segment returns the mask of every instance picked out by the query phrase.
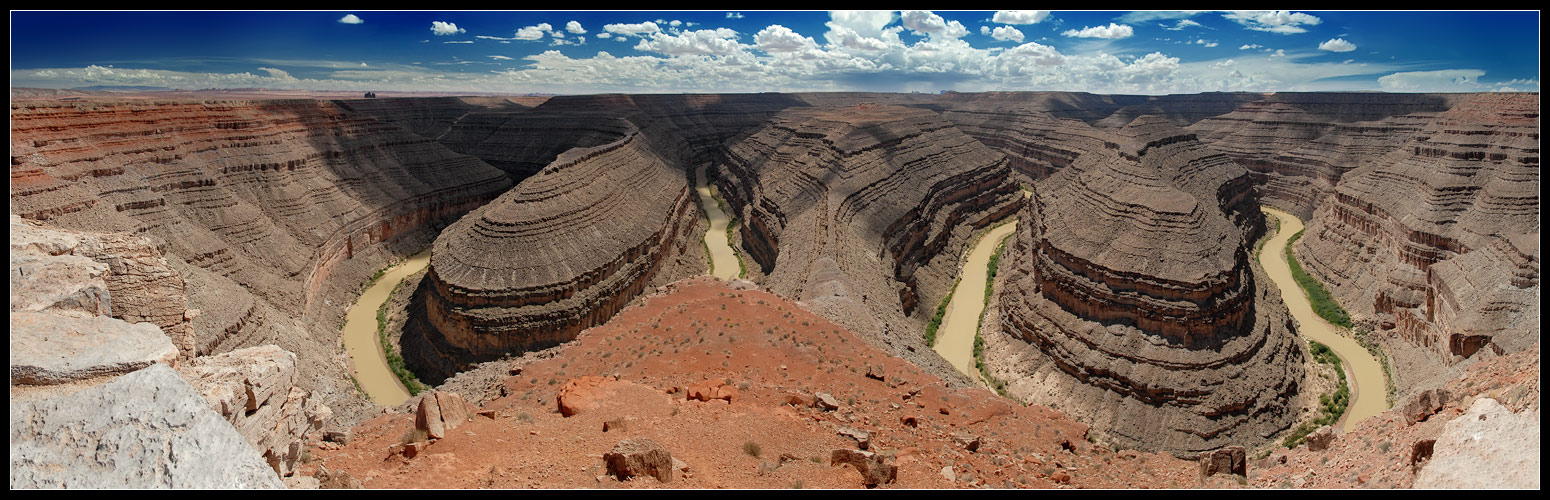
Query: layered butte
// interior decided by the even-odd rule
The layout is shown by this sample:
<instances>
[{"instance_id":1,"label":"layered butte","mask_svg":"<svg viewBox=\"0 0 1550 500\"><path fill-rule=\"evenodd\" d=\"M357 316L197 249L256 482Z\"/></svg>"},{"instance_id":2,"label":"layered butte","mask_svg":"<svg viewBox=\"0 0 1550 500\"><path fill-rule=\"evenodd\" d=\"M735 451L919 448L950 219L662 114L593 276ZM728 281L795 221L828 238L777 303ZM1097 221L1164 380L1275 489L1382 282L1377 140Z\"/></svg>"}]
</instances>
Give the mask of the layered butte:
<instances>
[{"instance_id":1,"label":"layered butte","mask_svg":"<svg viewBox=\"0 0 1550 500\"><path fill-rule=\"evenodd\" d=\"M1005 157L977 142L931 110L862 104L789 109L774 116L765 126L727 146L718 187L741 222L738 236L753 278L780 294L800 298L809 306L863 334L880 336L888 344L901 347L919 341L918 333L956 276L958 259L974 231L1011 215L1022 200Z\"/></svg>"},{"instance_id":2,"label":"layered butte","mask_svg":"<svg viewBox=\"0 0 1550 500\"><path fill-rule=\"evenodd\" d=\"M646 119L645 127L619 116L623 136L603 145L573 148L505 194L445 229L434 245L428 278L416 294L404 338L405 356L420 378L436 382L459 371L466 363L491 359L505 354L553 346L573 338L582 330L607 320L657 278L668 281L703 271L704 259L696 234L704 229L686 172L681 171L678 145L683 139L671 129Z\"/></svg>"},{"instance_id":3,"label":"layered butte","mask_svg":"<svg viewBox=\"0 0 1550 500\"><path fill-rule=\"evenodd\" d=\"M1296 249L1311 273L1325 282L1359 325L1381 332L1402 367L1397 382L1403 391L1438 375L1449 365L1482 353L1497 355L1526 349L1538 339L1539 301L1539 95L1503 93L1462 96L1463 101L1428 122L1392 152L1343 176L1328 201L1318 207Z\"/></svg>"},{"instance_id":4,"label":"layered butte","mask_svg":"<svg viewBox=\"0 0 1550 500\"><path fill-rule=\"evenodd\" d=\"M1038 184L1034 201L1023 210L1014 244L1007 249L1001 265L1008 278L998 298L1002 330L1026 343L1023 365L1006 368L1016 375L1010 391L1032 402L1049 405L1088 421L1120 446L1165 450L1182 456L1231 444L1256 444L1290 425L1296 416L1294 397L1303 374L1301 352L1278 296L1250 262L1250 245L1264 227L1248 172L1223 155L1209 151L1190 134L1159 117L1142 116L1110 136L1096 150L1084 151L1067 167Z\"/></svg>"}]
</instances>

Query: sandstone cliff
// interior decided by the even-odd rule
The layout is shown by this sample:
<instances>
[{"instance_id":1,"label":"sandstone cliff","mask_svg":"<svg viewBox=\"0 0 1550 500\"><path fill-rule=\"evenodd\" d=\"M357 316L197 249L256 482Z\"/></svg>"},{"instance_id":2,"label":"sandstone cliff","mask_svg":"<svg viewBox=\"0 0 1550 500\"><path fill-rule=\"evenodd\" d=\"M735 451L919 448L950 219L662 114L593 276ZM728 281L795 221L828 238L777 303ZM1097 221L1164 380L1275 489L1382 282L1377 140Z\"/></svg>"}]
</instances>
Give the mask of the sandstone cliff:
<instances>
[{"instance_id":1,"label":"sandstone cliff","mask_svg":"<svg viewBox=\"0 0 1550 500\"><path fill-rule=\"evenodd\" d=\"M1011 395L1077 416L1118 446L1166 450L1182 457L1231 444L1258 445L1293 422L1303 355L1274 286L1250 263L1250 247L1264 226L1247 171L1221 154L1210 151L1187 132L1157 117L1141 117L1108 138L1099 149L1082 152L1072 164L1037 185L1034 200L1021 213L1018 232L1002 258L1006 285L997 297L1001 331L1014 339L989 362L997 376L1008 381Z\"/></svg>"},{"instance_id":2,"label":"sandstone cliff","mask_svg":"<svg viewBox=\"0 0 1550 500\"><path fill-rule=\"evenodd\" d=\"M1378 331L1399 364L1395 381L1402 392L1442 375L1447 366L1482 353L1497 355L1522 350L1539 339L1539 107L1537 94L1478 94L1427 122L1410 140L1384 156L1344 175L1327 202L1320 204L1296 248L1311 273L1329 285L1338 300L1362 327Z\"/></svg>"},{"instance_id":3,"label":"sandstone cliff","mask_svg":"<svg viewBox=\"0 0 1550 500\"><path fill-rule=\"evenodd\" d=\"M354 399L339 354L338 324L360 283L396 255L406 255L422 249L438 226L492 199L512 184L502 172L471 156L457 154L398 125L348 110L328 101L280 100L272 101L160 101L79 103L15 102L11 110L11 204L14 214L71 229L126 233L151 241L181 283L159 274L124 273L143 282L133 286L182 288L189 308L201 314L152 311L141 316L180 336L179 329L192 331L192 344L180 339L185 355L209 355L273 342L296 354L304 376L298 383L332 401ZM146 257L124 254L109 266L131 266Z\"/></svg>"},{"instance_id":4,"label":"sandstone cliff","mask_svg":"<svg viewBox=\"0 0 1550 500\"><path fill-rule=\"evenodd\" d=\"M718 187L741 223L739 237L754 279L780 294L797 298L820 313L899 352L919 341L925 323L954 280L960 256L974 231L1010 216L1022 200L1006 159L953 127L935 112L901 107L865 105L823 108L792 108L775 116L765 127L728 146Z\"/></svg>"},{"instance_id":5,"label":"sandstone cliff","mask_svg":"<svg viewBox=\"0 0 1550 500\"><path fill-rule=\"evenodd\" d=\"M461 370L466 363L552 346L571 339L582 329L604 322L654 280L682 278L703 269L703 250L696 243L704 227L677 149L682 139L669 126L637 115L633 118L647 123L644 129L628 118L616 118L626 134L610 143L572 149L509 192L447 228L436 241L426 285L416 294L404 338L405 357L421 378L437 382Z\"/></svg>"}]
</instances>

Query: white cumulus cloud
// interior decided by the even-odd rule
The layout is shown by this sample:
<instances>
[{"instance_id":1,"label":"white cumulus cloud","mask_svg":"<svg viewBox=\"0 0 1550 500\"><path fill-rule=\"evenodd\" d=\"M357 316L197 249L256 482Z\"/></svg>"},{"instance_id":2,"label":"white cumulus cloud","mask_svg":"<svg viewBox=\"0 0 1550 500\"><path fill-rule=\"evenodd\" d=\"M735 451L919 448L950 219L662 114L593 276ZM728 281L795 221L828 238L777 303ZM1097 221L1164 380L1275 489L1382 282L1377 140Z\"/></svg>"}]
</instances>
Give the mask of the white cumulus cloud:
<instances>
[{"instance_id":1,"label":"white cumulus cloud","mask_svg":"<svg viewBox=\"0 0 1550 500\"><path fill-rule=\"evenodd\" d=\"M543 38L544 34L552 31L552 26L547 23L541 23L534 26L529 26L521 28L515 32L514 39L525 40L538 40Z\"/></svg>"},{"instance_id":2,"label":"white cumulus cloud","mask_svg":"<svg viewBox=\"0 0 1550 500\"><path fill-rule=\"evenodd\" d=\"M613 34L631 36L643 36L651 34L658 33L662 31L658 24L654 22L648 21L643 23L636 23L630 24L622 23L608 24L604 26L604 30Z\"/></svg>"},{"instance_id":3,"label":"white cumulus cloud","mask_svg":"<svg viewBox=\"0 0 1550 500\"><path fill-rule=\"evenodd\" d=\"M1189 19L1182 19L1173 27L1166 27L1166 25L1161 25L1167 30L1177 31L1192 27L1201 27L1204 25Z\"/></svg>"},{"instance_id":4,"label":"white cumulus cloud","mask_svg":"<svg viewBox=\"0 0 1550 500\"><path fill-rule=\"evenodd\" d=\"M653 33L649 39L643 40L633 48L637 50L663 53L670 56L681 55L701 55L724 56L742 51L742 45L736 41L737 32L727 28L719 28L712 30L686 31L678 35L659 33Z\"/></svg>"},{"instance_id":5,"label":"white cumulus cloud","mask_svg":"<svg viewBox=\"0 0 1550 500\"><path fill-rule=\"evenodd\" d=\"M957 21L948 21L931 11L904 11L901 16L903 26L919 34L929 34L934 36L940 34L948 38L958 38L968 34L967 29Z\"/></svg>"},{"instance_id":6,"label":"white cumulus cloud","mask_svg":"<svg viewBox=\"0 0 1550 500\"><path fill-rule=\"evenodd\" d=\"M1284 11L1235 11L1223 15L1223 17L1238 23L1252 30L1272 32L1282 34L1290 34L1303 33L1307 31L1302 25L1316 25L1321 23L1321 18L1304 13Z\"/></svg>"},{"instance_id":7,"label":"white cumulus cloud","mask_svg":"<svg viewBox=\"0 0 1550 500\"><path fill-rule=\"evenodd\" d=\"M730 19L741 19L745 17L739 12L727 12L725 18Z\"/></svg>"},{"instance_id":8,"label":"white cumulus cloud","mask_svg":"<svg viewBox=\"0 0 1550 500\"><path fill-rule=\"evenodd\" d=\"M353 14L348 14L338 20L337 22L347 24L361 24L365 21Z\"/></svg>"},{"instance_id":9,"label":"white cumulus cloud","mask_svg":"<svg viewBox=\"0 0 1550 500\"><path fill-rule=\"evenodd\" d=\"M816 42L810 38L804 37L790 29L780 25L771 25L757 33L754 37L755 44L758 48L767 52L792 52L816 48Z\"/></svg>"},{"instance_id":10,"label":"white cumulus cloud","mask_svg":"<svg viewBox=\"0 0 1550 500\"><path fill-rule=\"evenodd\" d=\"M1051 11L1035 10L1018 10L1016 11L997 11L992 18L993 22L1005 24L1034 24L1045 20Z\"/></svg>"},{"instance_id":11,"label":"white cumulus cloud","mask_svg":"<svg viewBox=\"0 0 1550 500\"><path fill-rule=\"evenodd\" d=\"M884 28L896 19L895 13L891 11L830 11L831 20L826 23L832 30L836 27L845 27L864 37L875 38L882 36Z\"/></svg>"},{"instance_id":12,"label":"white cumulus cloud","mask_svg":"<svg viewBox=\"0 0 1550 500\"><path fill-rule=\"evenodd\" d=\"M1246 44L1239 47L1240 50L1248 50L1253 49L1262 48L1262 46L1257 44Z\"/></svg>"},{"instance_id":13,"label":"white cumulus cloud","mask_svg":"<svg viewBox=\"0 0 1550 500\"><path fill-rule=\"evenodd\" d=\"M1116 39L1129 37L1133 35L1133 28L1128 25L1123 25L1111 23L1107 26L1101 26L1085 27L1080 30L1071 29L1062 33L1063 36L1071 37L1090 38Z\"/></svg>"},{"instance_id":14,"label":"white cumulus cloud","mask_svg":"<svg viewBox=\"0 0 1550 500\"><path fill-rule=\"evenodd\" d=\"M1319 49L1334 52L1349 52L1354 50L1358 47L1356 45L1342 38L1335 38L1322 43L1318 47Z\"/></svg>"},{"instance_id":15,"label":"white cumulus cloud","mask_svg":"<svg viewBox=\"0 0 1550 500\"><path fill-rule=\"evenodd\" d=\"M991 31L991 35L993 39L1001 41L1012 41L1021 43L1024 39L1024 34L1019 30L1010 26L998 27Z\"/></svg>"},{"instance_id":16,"label":"white cumulus cloud","mask_svg":"<svg viewBox=\"0 0 1550 500\"><path fill-rule=\"evenodd\" d=\"M572 21L567 22L565 29L569 32L575 34L584 34L588 32L586 31L578 21Z\"/></svg>"},{"instance_id":17,"label":"white cumulus cloud","mask_svg":"<svg viewBox=\"0 0 1550 500\"><path fill-rule=\"evenodd\" d=\"M450 23L439 21L434 21L432 24L431 30L433 34L442 36L458 34L467 32L465 31L467 30L458 28L454 23Z\"/></svg>"}]
</instances>

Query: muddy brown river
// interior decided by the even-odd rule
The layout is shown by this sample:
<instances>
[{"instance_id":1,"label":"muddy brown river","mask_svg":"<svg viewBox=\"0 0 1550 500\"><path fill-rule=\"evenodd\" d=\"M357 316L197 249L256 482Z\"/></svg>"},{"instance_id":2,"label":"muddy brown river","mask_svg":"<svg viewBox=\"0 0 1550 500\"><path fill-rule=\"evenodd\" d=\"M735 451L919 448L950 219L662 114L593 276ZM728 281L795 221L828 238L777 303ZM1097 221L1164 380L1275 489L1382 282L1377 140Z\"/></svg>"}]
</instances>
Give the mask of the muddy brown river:
<instances>
[{"instance_id":1,"label":"muddy brown river","mask_svg":"<svg viewBox=\"0 0 1550 500\"><path fill-rule=\"evenodd\" d=\"M977 381L981 379L973 360L973 345L981 317L986 305L984 291L988 278L988 261L1001 241L1014 232L1017 226L1017 219L1014 218L984 234L972 247L962 266L959 279L937 335L933 349L952 364L955 369Z\"/></svg>"},{"instance_id":2,"label":"muddy brown river","mask_svg":"<svg viewBox=\"0 0 1550 500\"><path fill-rule=\"evenodd\" d=\"M741 267L738 263L736 254L730 246L727 236L727 229L730 217L722 211L713 197L706 176L706 165L696 168L696 189L702 206L709 216L710 226L705 235L705 241L709 249L711 261L711 275L724 280L739 278Z\"/></svg>"},{"instance_id":3,"label":"muddy brown river","mask_svg":"<svg viewBox=\"0 0 1550 500\"><path fill-rule=\"evenodd\" d=\"M375 403L386 406L395 406L410 398L409 392L389 368L378 338L377 312L396 286L407 277L425 268L429 263L430 249L426 249L387 270L376 282L363 293L347 313L343 336L352 374L359 385Z\"/></svg>"},{"instance_id":4,"label":"muddy brown river","mask_svg":"<svg viewBox=\"0 0 1550 500\"><path fill-rule=\"evenodd\" d=\"M1277 209L1262 207L1263 211L1280 221L1278 233L1265 244L1260 256L1261 265L1278 287L1285 303L1298 325L1298 331L1302 336L1328 346L1341 360L1350 386L1351 400L1341 422L1341 430L1350 431L1362 419L1379 414L1387 409L1387 390L1385 376L1380 362L1368 351L1350 337L1340 334L1340 328L1328 323L1316 315L1306 294L1293 278L1284 251L1289 239L1304 228L1303 222L1295 216Z\"/></svg>"}]
</instances>

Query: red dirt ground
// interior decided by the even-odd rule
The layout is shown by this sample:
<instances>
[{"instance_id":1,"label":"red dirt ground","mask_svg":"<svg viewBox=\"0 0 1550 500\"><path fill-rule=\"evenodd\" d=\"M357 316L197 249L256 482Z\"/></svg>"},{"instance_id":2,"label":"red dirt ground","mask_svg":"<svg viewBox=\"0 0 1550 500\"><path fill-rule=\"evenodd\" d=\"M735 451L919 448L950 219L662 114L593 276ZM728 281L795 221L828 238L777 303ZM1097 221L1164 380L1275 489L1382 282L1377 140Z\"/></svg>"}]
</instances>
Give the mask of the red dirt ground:
<instances>
[{"instance_id":1,"label":"red dirt ground","mask_svg":"<svg viewBox=\"0 0 1550 500\"><path fill-rule=\"evenodd\" d=\"M1247 477L1217 476L1201 481L1196 463L1160 453L1115 452L1086 440L1087 426L1045 407L1020 405L984 389L950 389L939 378L868 345L852 333L780 297L759 290L742 290L707 277L677 282L636 303L604 325L586 331L552 357L528 363L501 384L504 395L483 405L495 418L480 416L452 430L411 460L400 452L415 424L412 413L388 413L357 426L348 445L315 442L299 474L314 475L320 466L349 473L370 488L861 488L862 476L851 465L830 466L831 451L856 448L856 441L837 432L846 426L871 433L871 448L898 466L897 481L881 488L1409 488L1415 474L1406 457L1415 440L1436 437L1445 422L1461 414L1476 397L1494 397L1516 411L1539 401L1539 348L1474 364L1464 377L1445 385L1456 397L1429 420L1408 427L1397 409L1367 420L1323 451L1277 449L1266 459L1251 459ZM662 444L689 468L666 484L648 477L620 482L607 474L601 456L621 440L643 436ZM582 388L584 410L568 418L560 415L556 395L570 380L599 375L609 380ZM687 388L706 384L736 387L732 402L686 400ZM816 392L830 393L841 407L828 413L810 407ZM972 453L953 437L962 432L980 437L983 445ZM602 423L624 419L625 429L604 432ZM881 380L867 374L880 364ZM914 416L915 428L902 422Z\"/></svg>"},{"instance_id":2,"label":"red dirt ground","mask_svg":"<svg viewBox=\"0 0 1550 500\"><path fill-rule=\"evenodd\" d=\"M882 488L1025 487L1198 487L1196 464L1159 453L1115 452L1086 442L1087 426L1044 407L1019 405L984 389L950 389L938 378L870 346L850 332L767 292L734 289L725 283L699 277L668 286L670 290L636 303L605 325L585 331L556 357L523 365L521 374L504 381L505 396L484 405L496 418L479 417L451 431L412 460L392 451L413 428L413 414L387 414L355 427L350 444L339 449L314 448L308 474L318 465L348 472L371 488L862 488L862 477L852 466L828 464L833 449L856 449L856 441L837 432L844 426L871 432L871 450L890 455L898 468L897 481ZM642 436L659 442L690 468L669 483L637 478L622 483L607 475L601 457L621 440ZM560 416L556 393L569 381L589 374L620 378L594 390L598 406L570 417ZM739 388L732 401L686 401L684 388L707 381ZM827 413L808 406L817 392L827 392L840 402L840 409ZM955 442L954 433L979 435L983 445L974 453ZM626 418L626 429L603 432L603 422ZM882 381L867 376L868 366L882 365ZM908 427L902 419L915 416L919 427ZM950 481L942 471L949 466L956 481ZM793 395L808 404L787 404Z\"/></svg>"}]
</instances>

